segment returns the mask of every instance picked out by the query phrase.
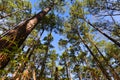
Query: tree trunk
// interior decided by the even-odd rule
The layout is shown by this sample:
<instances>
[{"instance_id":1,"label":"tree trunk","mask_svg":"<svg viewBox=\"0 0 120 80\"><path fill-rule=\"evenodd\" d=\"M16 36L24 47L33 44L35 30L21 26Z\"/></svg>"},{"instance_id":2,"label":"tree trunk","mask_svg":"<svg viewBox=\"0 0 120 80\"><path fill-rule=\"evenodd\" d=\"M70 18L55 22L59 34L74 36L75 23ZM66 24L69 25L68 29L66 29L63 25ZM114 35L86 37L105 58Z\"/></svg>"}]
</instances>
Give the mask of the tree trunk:
<instances>
[{"instance_id":1,"label":"tree trunk","mask_svg":"<svg viewBox=\"0 0 120 80\"><path fill-rule=\"evenodd\" d=\"M51 75L51 79L55 80L54 79L54 75L56 65L55 67L54 64L55 64L54 60L52 60L52 64Z\"/></svg>"},{"instance_id":2,"label":"tree trunk","mask_svg":"<svg viewBox=\"0 0 120 80\"><path fill-rule=\"evenodd\" d=\"M6 64L9 62L10 58L8 55L9 54L3 53L4 54L0 53L0 69L1 69L5 68L3 67L7 65Z\"/></svg>"},{"instance_id":3,"label":"tree trunk","mask_svg":"<svg viewBox=\"0 0 120 80\"><path fill-rule=\"evenodd\" d=\"M23 73L27 64L27 61L24 61L22 64L21 62L17 69L14 73L12 79L14 79L18 78L18 73ZM32 48L31 46L28 50L27 49L26 56L24 56L28 58L29 61L30 59L30 58L33 53L35 46L34 48L34 45L32 50L29 49ZM28 55L28 56L27 57L27 55Z\"/></svg>"},{"instance_id":4,"label":"tree trunk","mask_svg":"<svg viewBox=\"0 0 120 80\"><path fill-rule=\"evenodd\" d=\"M72 80L73 80L71 74L71 70L69 68L69 79Z\"/></svg>"},{"instance_id":5,"label":"tree trunk","mask_svg":"<svg viewBox=\"0 0 120 80\"><path fill-rule=\"evenodd\" d=\"M86 21L85 19L83 20L91 26L98 31L103 35L113 42L115 44L120 47L120 43L111 37L104 33L98 28L92 24L88 21Z\"/></svg>"},{"instance_id":6,"label":"tree trunk","mask_svg":"<svg viewBox=\"0 0 120 80\"><path fill-rule=\"evenodd\" d=\"M47 41L48 39L48 44L45 46L47 46L44 58L43 59L43 63L42 61L40 74L39 76L40 80L42 80L43 74L45 69L45 65L48 55L50 42L50 37L48 35ZM52 29L51 28L50 35L52 33Z\"/></svg>"},{"instance_id":7,"label":"tree trunk","mask_svg":"<svg viewBox=\"0 0 120 80\"><path fill-rule=\"evenodd\" d=\"M40 40L39 40L41 37L44 31L44 28L40 35L41 36L37 38L36 43L35 45L34 42L32 44L28 49L25 56L26 57L27 57L29 61L33 53L35 48L39 45ZM20 73L22 73L23 72L26 66L27 62L26 60L25 62L21 63L20 66L19 65L16 71L15 71L13 75L13 79L16 79L18 71ZM32 49L31 50L31 48L32 48Z\"/></svg>"},{"instance_id":8,"label":"tree trunk","mask_svg":"<svg viewBox=\"0 0 120 80\"><path fill-rule=\"evenodd\" d=\"M99 78L95 72L96 71L91 71L92 80L101 80Z\"/></svg>"},{"instance_id":9,"label":"tree trunk","mask_svg":"<svg viewBox=\"0 0 120 80\"><path fill-rule=\"evenodd\" d=\"M106 69L104 69L104 68L99 61L91 50L86 43L82 38L79 33L78 31L77 33L80 39L88 50L93 57L96 62L98 67L99 67L106 78L106 79L111 80L111 78L106 71Z\"/></svg>"},{"instance_id":10,"label":"tree trunk","mask_svg":"<svg viewBox=\"0 0 120 80\"><path fill-rule=\"evenodd\" d=\"M69 74L68 65L65 57L65 63L66 71L67 79L70 80L69 78Z\"/></svg>"},{"instance_id":11,"label":"tree trunk","mask_svg":"<svg viewBox=\"0 0 120 80\"><path fill-rule=\"evenodd\" d=\"M37 80L36 77L36 73L34 69L33 71L33 80Z\"/></svg>"},{"instance_id":12,"label":"tree trunk","mask_svg":"<svg viewBox=\"0 0 120 80\"><path fill-rule=\"evenodd\" d=\"M41 65L41 69L40 74L39 76L40 80L42 80L43 74L45 69L45 65L48 55L48 49L49 51L48 46L43 60L43 61Z\"/></svg>"},{"instance_id":13,"label":"tree trunk","mask_svg":"<svg viewBox=\"0 0 120 80\"><path fill-rule=\"evenodd\" d=\"M89 41L94 45L92 46L96 46L95 47L99 53L105 61L105 62L110 68L111 73L112 71L113 77L115 80L120 80L120 77L119 76L113 68L108 62L107 60L99 49L96 44L93 43L89 38L88 36Z\"/></svg>"},{"instance_id":14,"label":"tree trunk","mask_svg":"<svg viewBox=\"0 0 120 80\"><path fill-rule=\"evenodd\" d=\"M59 75L58 71L58 67L56 67L55 72L55 79L53 80L59 80L59 78L58 73Z\"/></svg>"},{"instance_id":15,"label":"tree trunk","mask_svg":"<svg viewBox=\"0 0 120 80\"><path fill-rule=\"evenodd\" d=\"M78 75L79 80L82 80L82 74L81 76L80 72L77 73Z\"/></svg>"},{"instance_id":16,"label":"tree trunk","mask_svg":"<svg viewBox=\"0 0 120 80\"><path fill-rule=\"evenodd\" d=\"M4 36L0 38L0 52L4 51L7 50L11 52L12 52L21 46L22 44L30 33L35 27L43 18L51 9L51 7L48 7L46 8L42 11L35 15L31 18L27 20L26 20L23 22L17 25L17 27L13 29L8 31ZM4 68L8 63L10 60L10 55L6 54L8 55L6 55L0 53L0 69Z\"/></svg>"},{"instance_id":17,"label":"tree trunk","mask_svg":"<svg viewBox=\"0 0 120 80\"><path fill-rule=\"evenodd\" d=\"M37 38L36 43L35 45L34 42L32 44L28 49L26 53L25 52L26 55L24 56L28 58L29 61L33 53L35 48L39 45L40 40L39 40L41 37L44 31L44 28L40 35L41 36ZM20 67L19 65L17 69L14 73L12 79L16 79L18 77L17 73L20 72L18 73L23 73L23 72L25 69L27 62L28 61L24 61L26 62L20 63ZM32 48L32 49L31 50L31 48ZM36 70L35 71L36 73Z\"/></svg>"}]
</instances>

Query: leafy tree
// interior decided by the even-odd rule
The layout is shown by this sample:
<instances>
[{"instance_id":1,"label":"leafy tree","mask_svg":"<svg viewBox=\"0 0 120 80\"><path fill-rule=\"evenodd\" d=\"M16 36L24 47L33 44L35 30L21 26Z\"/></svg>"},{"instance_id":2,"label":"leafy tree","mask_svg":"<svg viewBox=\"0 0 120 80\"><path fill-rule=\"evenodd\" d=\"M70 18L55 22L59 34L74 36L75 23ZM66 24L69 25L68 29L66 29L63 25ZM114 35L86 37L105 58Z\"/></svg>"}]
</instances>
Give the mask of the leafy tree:
<instances>
[{"instance_id":1,"label":"leafy tree","mask_svg":"<svg viewBox=\"0 0 120 80\"><path fill-rule=\"evenodd\" d=\"M5 50L3 49L10 51L14 51L14 47L19 48L25 40L30 33L41 20L51 9L55 4L55 2L50 2L48 7L44 9L34 16L29 19L28 19L21 23L17 25L17 27L11 30L7 33L0 39L0 44L3 46L0 46L0 50L3 51ZM0 67L3 68L4 68L10 60L10 56L7 54L3 55L5 54L1 54L0 57L1 55L1 60L0 64L1 62ZM2 44L5 43L4 45ZM5 64L2 64L3 63Z\"/></svg>"},{"instance_id":2,"label":"leafy tree","mask_svg":"<svg viewBox=\"0 0 120 80\"><path fill-rule=\"evenodd\" d=\"M120 78L120 54L119 56L120 51L119 22L119 6L120 0L68 0L70 1L64 0L37 0L34 7L32 1L26 0L1 0L0 3L0 80L83 80L112 80L112 79L119 80ZM36 8L36 10L32 11L35 6Z\"/></svg>"}]
</instances>

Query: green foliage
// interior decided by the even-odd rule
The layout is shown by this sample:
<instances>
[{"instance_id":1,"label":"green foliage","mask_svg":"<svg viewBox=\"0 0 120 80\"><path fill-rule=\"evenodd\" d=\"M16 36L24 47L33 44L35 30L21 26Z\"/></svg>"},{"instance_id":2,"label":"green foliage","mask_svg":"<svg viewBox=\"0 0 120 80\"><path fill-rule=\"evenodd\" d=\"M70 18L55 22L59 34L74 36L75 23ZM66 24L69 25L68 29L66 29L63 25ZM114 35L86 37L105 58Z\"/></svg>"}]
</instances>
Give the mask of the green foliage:
<instances>
[{"instance_id":1,"label":"green foliage","mask_svg":"<svg viewBox=\"0 0 120 80\"><path fill-rule=\"evenodd\" d=\"M6 68L4 70L0 70L0 77L6 77L7 80L9 80L11 75L9 74L16 75L15 77L12 76L13 79L19 79L24 80L36 78L36 79L40 79L42 74L42 78L46 80L54 80L57 76L57 79L62 80L72 80L71 77L76 80L78 78L94 80L107 80L104 73L98 65L99 64L104 68L104 71L109 72L107 75L116 80L120 80L115 78L112 72L116 72L117 75L119 75L120 70L119 66L120 62L120 48L114 44L104 37L99 33L97 29L93 30L92 24L93 25L100 29L103 34L104 34L104 32L109 35L117 41L119 42L120 31L119 28L119 23L116 19L114 13L118 13L119 9L118 3L117 1L113 2L109 0L108 3L103 0L74 0L69 1L65 0L37 0L36 4L40 6L35 6L40 10L50 6L52 6L50 13L43 18L40 23L31 33L21 47L18 50L17 46L16 42L8 40L10 39L14 39L15 35L4 37L4 39L13 44L17 47L12 47L14 48L12 52L5 49L0 54L9 54L11 59L13 58ZM4 30L12 29L15 24L17 24L23 20L30 17L34 14L32 13L31 12L32 6L29 0L1 0L0 3L0 17L4 24L1 23L0 28L0 30L4 32ZM110 22L112 23L106 22L112 17L112 18ZM59 51L58 48L58 44L61 48ZM92 51L93 55L90 54L90 50L91 50ZM99 62L100 63L98 63L95 59L96 57ZM5 15L11 14L9 17ZM85 43L88 47L88 49L85 45ZM4 16L5 16L7 17L1 18ZM90 21L92 25L89 24ZM92 56L95 55L95 58ZM41 74L42 69L43 73ZM108 5L112 5L111 7ZM2 79L4 78L0 78L0 80ZM1 57L0 60L2 59Z\"/></svg>"},{"instance_id":2,"label":"green foliage","mask_svg":"<svg viewBox=\"0 0 120 80\"><path fill-rule=\"evenodd\" d=\"M59 44L61 46L66 46L67 44L67 40L64 40L60 39Z\"/></svg>"},{"instance_id":3,"label":"green foliage","mask_svg":"<svg viewBox=\"0 0 120 80\"><path fill-rule=\"evenodd\" d=\"M40 3L40 8L42 8L42 9L46 7L46 6L50 6L53 5L54 6L53 11L61 12L64 13L65 12L64 7L66 3L65 0L43 0L39 1Z\"/></svg>"},{"instance_id":4,"label":"green foliage","mask_svg":"<svg viewBox=\"0 0 120 80\"><path fill-rule=\"evenodd\" d=\"M118 60L120 61L119 59L120 55L119 51L120 53L120 50L117 46L110 43L109 43L105 46L107 55L112 58L113 57Z\"/></svg>"}]
</instances>

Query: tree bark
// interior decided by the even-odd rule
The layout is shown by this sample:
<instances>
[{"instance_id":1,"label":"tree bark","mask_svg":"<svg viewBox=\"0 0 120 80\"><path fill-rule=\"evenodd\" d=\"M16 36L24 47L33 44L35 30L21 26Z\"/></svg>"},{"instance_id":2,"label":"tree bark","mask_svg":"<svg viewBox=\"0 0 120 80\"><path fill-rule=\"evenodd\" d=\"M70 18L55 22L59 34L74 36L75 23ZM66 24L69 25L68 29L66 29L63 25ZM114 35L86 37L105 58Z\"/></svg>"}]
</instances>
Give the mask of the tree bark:
<instances>
[{"instance_id":1,"label":"tree bark","mask_svg":"<svg viewBox=\"0 0 120 80\"><path fill-rule=\"evenodd\" d=\"M82 38L79 33L78 31L77 33L80 39L88 50L93 57L96 62L98 67L99 67L106 78L106 79L111 80L113 80L111 78L106 71L106 69L104 69L104 68L99 61L91 50L86 43Z\"/></svg>"},{"instance_id":2,"label":"tree bark","mask_svg":"<svg viewBox=\"0 0 120 80\"><path fill-rule=\"evenodd\" d=\"M18 48L20 47L27 37L35 27L43 18L51 9L51 7L48 7L46 8L37 14L35 15L31 18L27 20L26 20L23 22L17 25L17 27L13 29L8 31L4 36L0 38L0 52L4 51L7 50L11 52L12 52ZM4 54L2 54L0 53L0 69L4 68L8 63L10 60L10 55L7 54L7 56Z\"/></svg>"},{"instance_id":3,"label":"tree bark","mask_svg":"<svg viewBox=\"0 0 120 80\"><path fill-rule=\"evenodd\" d=\"M120 78L119 76L114 69L108 62L106 58L105 56L104 58L104 56L97 46L97 45L92 42L89 38L88 36L88 38L89 40L97 50L98 52L102 57L105 61L105 62L110 68L111 73L113 74L113 78L116 80L119 80Z\"/></svg>"},{"instance_id":4,"label":"tree bark","mask_svg":"<svg viewBox=\"0 0 120 80\"><path fill-rule=\"evenodd\" d=\"M85 19L83 20L91 26L98 31L103 35L113 42L115 44L120 47L120 43L111 37L107 35L107 34L103 32L98 28L92 24L88 21L86 21Z\"/></svg>"},{"instance_id":5,"label":"tree bark","mask_svg":"<svg viewBox=\"0 0 120 80\"><path fill-rule=\"evenodd\" d=\"M48 56L48 52L49 48L47 47L45 55L43 61L41 65L41 69L40 74L39 76L40 80L42 80L43 75L45 68L45 64Z\"/></svg>"},{"instance_id":6,"label":"tree bark","mask_svg":"<svg viewBox=\"0 0 120 80\"><path fill-rule=\"evenodd\" d=\"M25 58L26 56L29 61L30 59L33 54L35 48L39 45L40 41L39 39L40 39L44 31L44 29L43 29L40 35L41 36L37 38L36 43L35 45L34 42L32 44L28 49L26 53ZM24 61L23 63L20 63L20 67L19 65L16 71L15 71L13 75L13 79L16 79L18 71L20 73L22 73L23 72L25 68L28 61ZM31 50L31 48L32 48L32 49Z\"/></svg>"},{"instance_id":7,"label":"tree bark","mask_svg":"<svg viewBox=\"0 0 120 80\"><path fill-rule=\"evenodd\" d=\"M43 75L45 68L45 64L48 57L49 47L51 42L50 39L49 35L47 39L48 41L48 42L46 46L47 46L44 58L43 57L43 61L41 65L41 70L39 76L40 80L42 80ZM52 29L51 28L50 35L52 33Z\"/></svg>"},{"instance_id":8,"label":"tree bark","mask_svg":"<svg viewBox=\"0 0 120 80\"><path fill-rule=\"evenodd\" d=\"M55 79L53 80L59 80L59 78L58 67L56 67L55 72Z\"/></svg>"},{"instance_id":9,"label":"tree bark","mask_svg":"<svg viewBox=\"0 0 120 80\"><path fill-rule=\"evenodd\" d=\"M69 78L69 74L68 65L66 58L65 59L65 65L66 71L67 79L70 80Z\"/></svg>"},{"instance_id":10,"label":"tree bark","mask_svg":"<svg viewBox=\"0 0 120 80\"><path fill-rule=\"evenodd\" d=\"M36 77L36 73L34 69L33 72L33 79L36 80L37 80Z\"/></svg>"},{"instance_id":11,"label":"tree bark","mask_svg":"<svg viewBox=\"0 0 120 80\"><path fill-rule=\"evenodd\" d=\"M77 73L78 75L79 80L82 80L82 74L81 76L80 72Z\"/></svg>"}]
</instances>

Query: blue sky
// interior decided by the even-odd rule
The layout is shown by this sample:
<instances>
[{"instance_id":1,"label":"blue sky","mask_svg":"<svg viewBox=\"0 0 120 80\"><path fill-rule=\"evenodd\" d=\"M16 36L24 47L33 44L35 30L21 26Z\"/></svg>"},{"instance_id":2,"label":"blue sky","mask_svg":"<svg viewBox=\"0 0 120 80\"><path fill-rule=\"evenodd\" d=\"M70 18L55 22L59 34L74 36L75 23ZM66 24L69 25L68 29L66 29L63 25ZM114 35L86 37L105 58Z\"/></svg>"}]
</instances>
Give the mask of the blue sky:
<instances>
[{"instance_id":1,"label":"blue sky","mask_svg":"<svg viewBox=\"0 0 120 80\"><path fill-rule=\"evenodd\" d=\"M57 53L60 54L64 51L63 50L59 48L58 42L60 38L63 38L63 36L61 36L57 34L56 34L53 32L52 34L54 38L54 42L53 40L52 45L54 46ZM39 4L36 4L38 0L30 0L30 1L32 4L32 13L39 12L39 10L36 10L35 6ZM44 32L44 34L42 36L41 40L45 37L43 36L47 36L48 32ZM66 17L66 14L65 15Z\"/></svg>"},{"instance_id":2,"label":"blue sky","mask_svg":"<svg viewBox=\"0 0 120 80\"><path fill-rule=\"evenodd\" d=\"M30 0L30 1L32 4L32 13L36 12L35 6L38 0Z\"/></svg>"},{"instance_id":3,"label":"blue sky","mask_svg":"<svg viewBox=\"0 0 120 80\"><path fill-rule=\"evenodd\" d=\"M55 46L56 51L60 54L63 50L59 50L59 47L58 42L60 38L64 38L63 37L57 34L53 33L54 41L52 42L53 46ZM38 5L36 4L38 0L30 0L30 1L32 4L32 13L40 11L41 10L36 10L35 5ZM108 39L98 32L95 33L96 35L95 34L96 38L100 37L98 38L104 40L108 40ZM93 22L93 21L97 21L99 19L93 15L89 15L88 18L89 20ZM69 6L66 6L65 10L66 8L66 13L63 15L61 16L67 17L65 16L69 16L69 9L67 7ZM115 20L119 21L120 19L117 18L120 18L120 17L116 16L118 17L114 17L115 19ZM43 34L43 37L47 35L47 32ZM109 17L105 18L111 20L110 17L108 18Z\"/></svg>"}]
</instances>

